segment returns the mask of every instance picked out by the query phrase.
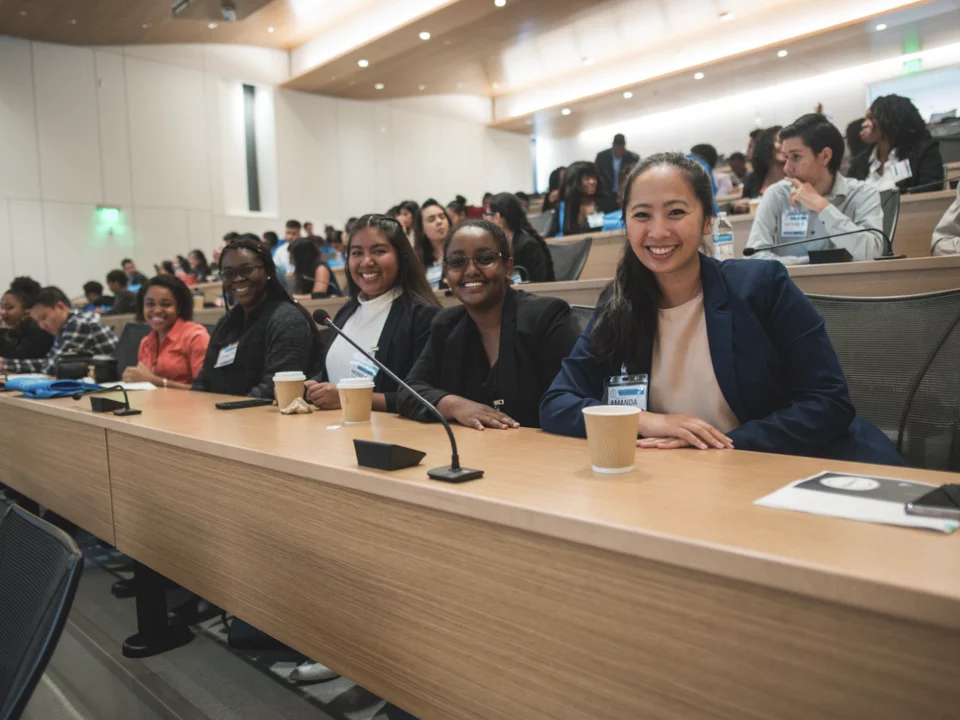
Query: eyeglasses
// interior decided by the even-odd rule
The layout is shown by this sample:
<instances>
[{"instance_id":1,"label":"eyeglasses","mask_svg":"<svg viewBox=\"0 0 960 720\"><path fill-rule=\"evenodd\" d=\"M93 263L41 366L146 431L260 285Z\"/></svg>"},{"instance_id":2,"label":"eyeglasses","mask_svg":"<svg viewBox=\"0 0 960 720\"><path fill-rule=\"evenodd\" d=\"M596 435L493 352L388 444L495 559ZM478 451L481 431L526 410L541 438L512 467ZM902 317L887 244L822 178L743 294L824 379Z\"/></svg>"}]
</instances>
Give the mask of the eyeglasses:
<instances>
[{"instance_id":1,"label":"eyeglasses","mask_svg":"<svg viewBox=\"0 0 960 720\"><path fill-rule=\"evenodd\" d=\"M239 279L247 279L258 271L264 269L263 265L246 264L233 268L226 268L221 271L221 277L223 281L230 282Z\"/></svg>"},{"instance_id":2,"label":"eyeglasses","mask_svg":"<svg viewBox=\"0 0 960 720\"><path fill-rule=\"evenodd\" d=\"M448 268L455 271L462 271L466 269L471 260L478 269L485 269L494 266L501 258L506 259L506 256L502 253L497 253L487 250L480 250L472 258L465 255L458 255L444 259L444 265Z\"/></svg>"}]
</instances>

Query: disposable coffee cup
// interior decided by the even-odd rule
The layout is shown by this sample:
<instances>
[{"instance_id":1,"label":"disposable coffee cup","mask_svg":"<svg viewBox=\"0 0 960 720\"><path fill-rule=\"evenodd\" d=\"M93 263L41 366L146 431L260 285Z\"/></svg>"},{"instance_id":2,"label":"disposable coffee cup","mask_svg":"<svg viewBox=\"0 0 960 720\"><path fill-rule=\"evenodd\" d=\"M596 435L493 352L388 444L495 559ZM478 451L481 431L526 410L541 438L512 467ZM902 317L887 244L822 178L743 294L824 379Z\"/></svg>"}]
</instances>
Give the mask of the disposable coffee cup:
<instances>
[{"instance_id":1,"label":"disposable coffee cup","mask_svg":"<svg viewBox=\"0 0 960 720\"><path fill-rule=\"evenodd\" d=\"M337 388L339 393L342 412L342 424L352 424L369 422L371 417L374 383L372 379L366 378L345 378L338 383Z\"/></svg>"},{"instance_id":2,"label":"disposable coffee cup","mask_svg":"<svg viewBox=\"0 0 960 720\"><path fill-rule=\"evenodd\" d=\"M194 310L203 310L205 300L203 295L198 294L193 296L193 304Z\"/></svg>"},{"instance_id":3,"label":"disposable coffee cup","mask_svg":"<svg viewBox=\"0 0 960 720\"><path fill-rule=\"evenodd\" d=\"M760 198L752 198L749 203L749 212L751 216L756 215L758 207L760 203Z\"/></svg>"},{"instance_id":4,"label":"disposable coffee cup","mask_svg":"<svg viewBox=\"0 0 960 720\"><path fill-rule=\"evenodd\" d=\"M306 379L304 373L297 371L289 371L285 372L279 372L274 375L274 387L276 400L280 409L284 409L297 398L303 397L304 391L304 383Z\"/></svg>"},{"instance_id":5,"label":"disposable coffee cup","mask_svg":"<svg viewBox=\"0 0 960 720\"><path fill-rule=\"evenodd\" d=\"M618 474L630 472L634 468L637 449L636 444L638 433L638 416L642 410L633 406L609 405L598 405L584 408L583 413L585 422L592 467L594 472L602 474Z\"/></svg>"}]
</instances>

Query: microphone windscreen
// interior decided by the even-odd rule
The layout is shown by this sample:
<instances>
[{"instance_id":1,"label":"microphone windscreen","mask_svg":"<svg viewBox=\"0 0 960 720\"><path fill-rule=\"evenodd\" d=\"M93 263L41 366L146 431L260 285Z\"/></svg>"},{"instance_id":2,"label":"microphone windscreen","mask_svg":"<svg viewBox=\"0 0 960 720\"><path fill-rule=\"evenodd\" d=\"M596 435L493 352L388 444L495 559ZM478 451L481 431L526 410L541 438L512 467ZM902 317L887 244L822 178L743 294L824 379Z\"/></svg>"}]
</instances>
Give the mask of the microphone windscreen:
<instances>
[{"instance_id":1,"label":"microphone windscreen","mask_svg":"<svg viewBox=\"0 0 960 720\"><path fill-rule=\"evenodd\" d=\"M314 321L319 325L323 325L330 320L330 316L328 312L323 308L319 308L313 312L312 316Z\"/></svg>"}]
</instances>

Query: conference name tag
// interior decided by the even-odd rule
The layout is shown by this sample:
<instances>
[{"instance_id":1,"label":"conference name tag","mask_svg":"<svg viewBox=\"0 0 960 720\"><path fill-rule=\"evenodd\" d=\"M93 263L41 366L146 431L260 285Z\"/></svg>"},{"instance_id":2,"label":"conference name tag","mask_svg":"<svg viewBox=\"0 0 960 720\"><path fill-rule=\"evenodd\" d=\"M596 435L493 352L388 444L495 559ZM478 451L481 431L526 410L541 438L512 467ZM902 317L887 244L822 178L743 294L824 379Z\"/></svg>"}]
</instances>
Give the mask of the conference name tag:
<instances>
[{"instance_id":1,"label":"conference name tag","mask_svg":"<svg viewBox=\"0 0 960 720\"><path fill-rule=\"evenodd\" d=\"M645 374L631 375L624 374L617 376L610 377L604 380L606 404L611 405L630 406L637 407L642 410L647 410L647 397L649 381L649 376Z\"/></svg>"},{"instance_id":2,"label":"conference name tag","mask_svg":"<svg viewBox=\"0 0 960 720\"><path fill-rule=\"evenodd\" d=\"M587 215L587 223L590 228L602 228L604 220L604 214L601 212L595 212Z\"/></svg>"},{"instance_id":3,"label":"conference name tag","mask_svg":"<svg viewBox=\"0 0 960 720\"><path fill-rule=\"evenodd\" d=\"M785 238L803 238L807 235L809 224L809 215L805 213L786 211L781 215L781 236Z\"/></svg>"},{"instance_id":4,"label":"conference name tag","mask_svg":"<svg viewBox=\"0 0 960 720\"><path fill-rule=\"evenodd\" d=\"M218 356L215 366L215 368L219 368L232 365L235 360L239 343L233 343L222 348Z\"/></svg>"},{"instance_id":5,"label":"conference name tag","mask_svg":"<svg viewBox=\"0 0 960 720\"><path fill-rule=\"evenodd\" d=\"M893 164L890 168L890 170L897 183L912 177L912 169L909 160L903 160Z\"/></svg>"},{"instance_id":6,"label":"conference name tag","mask_svg":"<svg viewBox=\"0 0 960 720\"><path fill-rule=\"evenodd\" d=\"M350 362L350 378L374 379L379 371L378 367L359 352L354 352ZM378 348L372 348L369 353L375 354Z\"/></svg>"}]
</instances>

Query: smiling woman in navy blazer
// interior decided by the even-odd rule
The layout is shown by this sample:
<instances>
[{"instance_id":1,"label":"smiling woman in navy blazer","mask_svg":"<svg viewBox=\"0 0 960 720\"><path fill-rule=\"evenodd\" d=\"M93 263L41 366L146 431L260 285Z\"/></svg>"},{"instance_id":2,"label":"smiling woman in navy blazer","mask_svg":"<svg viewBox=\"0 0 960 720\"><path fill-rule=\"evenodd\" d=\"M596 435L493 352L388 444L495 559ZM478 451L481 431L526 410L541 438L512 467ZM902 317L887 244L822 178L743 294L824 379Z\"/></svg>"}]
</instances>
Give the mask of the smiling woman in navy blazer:
<instances>
[{"instance_id":1,"label":"smiling woman in navy blazer","mask_svg":"<svg viewBox=\"0 0 960 720\"><path fill-rule=\"evenodd\" d=\"M650 373L649 411L640 414L637 445L644 448L728 448L889 464L903 464L894 447L877 428L856 416L844 377L821 317L778 262L729 260L722 263L700 253L701 240L712 230L713 203L710 181L699 165L673 153L650 156L636 168L627 182L623 203L628 240L613 286L540 404L542 429L564 435L585 436L582 408L601 403L605 378L628 373Z\"/></svg>"}]
</instances>

